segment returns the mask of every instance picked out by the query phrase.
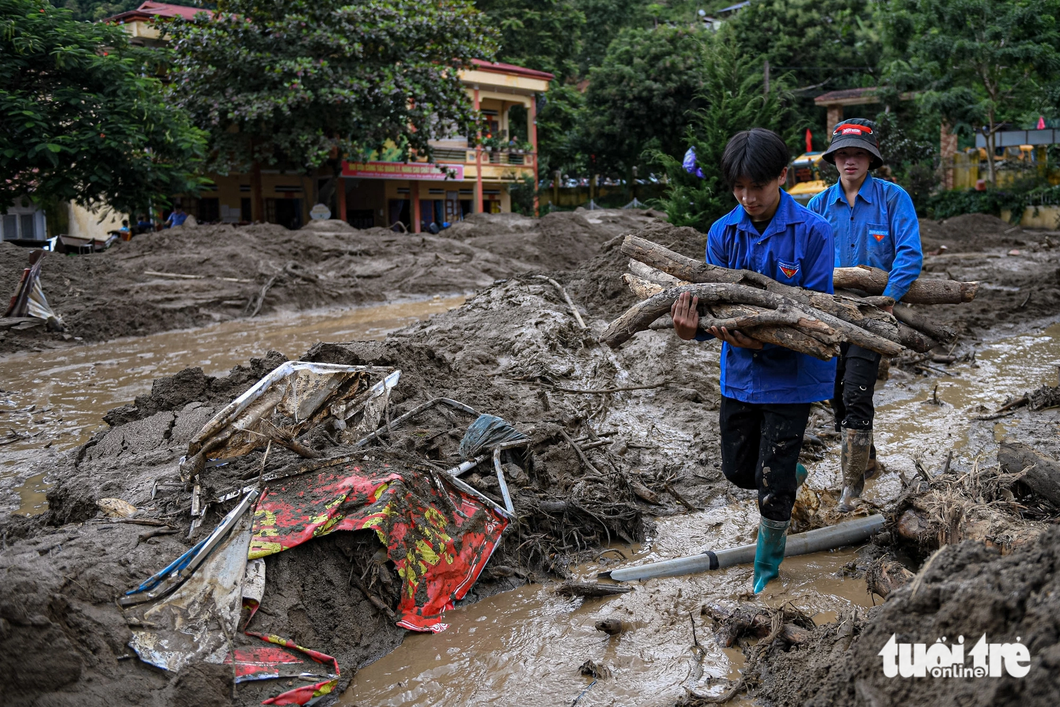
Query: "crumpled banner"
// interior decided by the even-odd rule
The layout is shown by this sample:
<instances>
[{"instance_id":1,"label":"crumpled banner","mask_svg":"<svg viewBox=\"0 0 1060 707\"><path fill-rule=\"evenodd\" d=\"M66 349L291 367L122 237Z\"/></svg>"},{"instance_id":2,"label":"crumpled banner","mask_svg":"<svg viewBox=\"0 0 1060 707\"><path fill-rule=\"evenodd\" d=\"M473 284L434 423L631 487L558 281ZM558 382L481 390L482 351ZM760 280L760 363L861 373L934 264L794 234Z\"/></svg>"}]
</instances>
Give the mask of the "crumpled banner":
<instances>
[{"instance_id":1,"label":"crumpled banner","mask_svg":"<svg viewBox=\"0 0 1060 707\"><path fill-rule=\"evenodd\" d=\"M440 632L448 627L440 619L474 584L497 545L509 521L474 497L461 492L443 478L414 470L396 470L384 464L373 470L370 462L329 469L286 479L265 490L255 512L249 556L250 560L274 554L338 530L374 529L403 581L396 625L410 630Z\"/></svg>"},{"instance_id":2,"label":"crumpled banner","mask_svg":"<svg viewBox=\"0 0 1060 707\"><path fill-rule=\"evenodd\" d=\"M274 635L246 631L245 635L257 638L271 645L245 646L235 648L226 656L224 663L228 665L235 663L235 683L269 679L317 679L316 683L295 688L267 700L262 704L285 705L304 705L314 699L332 692L337 684L340 672L337 660L331 656L298 645L289 639Z\"/></svg>"}]
</instances>

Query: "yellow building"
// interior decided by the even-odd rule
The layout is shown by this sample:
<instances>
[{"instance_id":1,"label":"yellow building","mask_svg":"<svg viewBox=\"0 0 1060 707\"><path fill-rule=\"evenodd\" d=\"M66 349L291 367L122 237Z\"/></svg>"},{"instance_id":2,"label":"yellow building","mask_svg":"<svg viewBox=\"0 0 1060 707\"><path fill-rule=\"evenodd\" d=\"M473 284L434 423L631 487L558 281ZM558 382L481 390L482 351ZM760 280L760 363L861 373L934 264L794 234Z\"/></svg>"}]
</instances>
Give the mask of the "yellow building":
<instances>
[{"instance_id":1,"label":"yellow building","mask_svg":"<svg viewBox=\"0 0 1060 707\"><path fill-rule=\"evenodd\" d=\"M553 74L506 64L474 60L473 67L459 74L475 109L489 128L490 147L477 145L472 137L431 142L434 163L389 161L385 153L370 162L344 162L335 200L337 211L332 218L341 218L360 228L393 227L420 233L432 223L455 222L468 213L511 211L510 186L530 178L538 184L538 145L536 127L536 98L547 90ZM258 219L295 228L309 221L315 179L329 179L330 173L309 177L277 171L262 170L263 215L253 214L250 175L209 175L215 189L202 192L197 199L183 199L185 210L202 222L247 222ZM203 9L148 1L135 10L108 18L123 25L136 43L150 46L159 44L159 33L149 25L154 16L190 18ZM499 144L512 135L526 135L526 142Z\"/></svg>"}]
</instances>

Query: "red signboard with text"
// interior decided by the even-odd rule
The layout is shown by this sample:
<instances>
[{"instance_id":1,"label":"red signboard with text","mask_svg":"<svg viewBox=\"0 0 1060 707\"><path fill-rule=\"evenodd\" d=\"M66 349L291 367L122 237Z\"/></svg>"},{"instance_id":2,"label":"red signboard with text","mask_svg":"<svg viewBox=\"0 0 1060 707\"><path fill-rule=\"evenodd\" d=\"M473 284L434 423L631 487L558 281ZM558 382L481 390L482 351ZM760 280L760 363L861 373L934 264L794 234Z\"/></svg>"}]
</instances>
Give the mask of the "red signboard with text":
<instances>
[{"instance_id":1,"label":"red signboard with text","mask_svg":"<svg viewBox=\"0 0 1060 707\"><path fill-rule=\"evenodd\" d=\"M349 162L343 161L342 177L377 179L443 181L447 179L459 181L464 179L464 165L454 164L407 163L383 162Z\"/></svg>"}]
</instances>

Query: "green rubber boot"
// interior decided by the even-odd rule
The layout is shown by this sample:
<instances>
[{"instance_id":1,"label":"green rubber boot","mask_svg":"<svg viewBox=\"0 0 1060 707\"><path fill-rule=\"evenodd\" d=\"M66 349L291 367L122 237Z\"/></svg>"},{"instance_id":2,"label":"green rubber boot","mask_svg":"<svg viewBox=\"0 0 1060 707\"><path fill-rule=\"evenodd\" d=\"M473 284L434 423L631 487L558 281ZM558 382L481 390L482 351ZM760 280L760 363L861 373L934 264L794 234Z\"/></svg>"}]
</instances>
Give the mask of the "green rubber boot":
<instances>
[{"instance_id":1,"label":"green rubber boot","mask_svg":"<svg viewBox=\"0 0 1060 707\"><path fill-rule=\"evenodd\" d=\"M786 534L791 521L775 521L762 517L760 521L754 565L753 588L754 594L759 594L771 580L779 576L779 568L784 556L786 545Z\"/></svg>"},{"instance_id":2,"label":"green rubber boot","mask_svg":"<svg viewBox=\"0 0 1060 707\"><path fill-rule=\"evenodd\" d=\"M796 468L796 472L797 488L802 486L805 482L808 476L808 471L806 467L801 463L797 463Z\"/></svg>"}]
</instances>

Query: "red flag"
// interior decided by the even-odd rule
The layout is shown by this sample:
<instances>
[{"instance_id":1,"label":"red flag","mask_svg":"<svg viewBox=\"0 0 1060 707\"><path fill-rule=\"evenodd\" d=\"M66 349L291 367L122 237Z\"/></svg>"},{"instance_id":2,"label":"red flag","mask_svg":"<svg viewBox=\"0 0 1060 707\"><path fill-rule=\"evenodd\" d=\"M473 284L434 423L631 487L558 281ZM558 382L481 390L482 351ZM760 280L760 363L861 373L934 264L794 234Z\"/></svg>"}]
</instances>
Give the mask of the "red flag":
<instances>
[{"instance_id":1,"label":"red flag","mask_svg":"<svg viewBox=\"0 0 1060 707\"><path fill-rule=\"evenodd\" d=\"M806 152L813 152L812 141L812 135L811 130L807 128L805 132L805 136Z\"/></svg>"},{"instance_id":2,"label":"red flag","mask_svg":"<svg viewBox=\"0 0 1060 707\"><path fill-rule=\"evenodd\" d=\"M1043 116L1040 116L1037 125L1037 129L1040 130L1046 129L1046 125Z\"/></svg>"}]
</instances>

